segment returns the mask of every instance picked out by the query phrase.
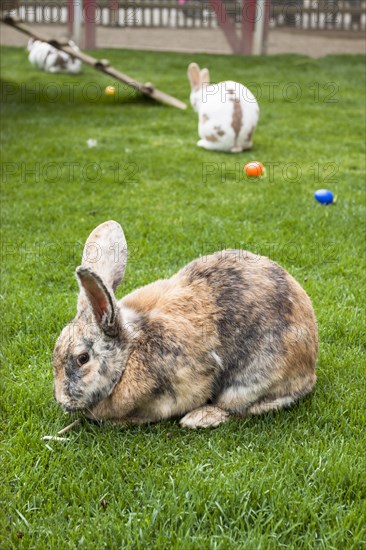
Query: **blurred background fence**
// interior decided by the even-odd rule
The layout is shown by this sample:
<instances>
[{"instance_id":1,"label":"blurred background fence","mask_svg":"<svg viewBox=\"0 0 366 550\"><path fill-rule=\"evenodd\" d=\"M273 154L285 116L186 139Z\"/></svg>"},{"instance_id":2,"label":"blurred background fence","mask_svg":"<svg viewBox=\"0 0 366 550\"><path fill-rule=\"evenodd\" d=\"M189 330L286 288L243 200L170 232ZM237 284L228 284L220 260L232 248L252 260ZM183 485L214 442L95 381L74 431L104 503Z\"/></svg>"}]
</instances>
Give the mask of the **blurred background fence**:
<instances>
[{"instance_id":1,"label":"blurred background fence","mask_svg":"<svg viewBox=\"0 0 366 550\"><path fill-rule=\"evenodd\" d=\"M83 7L84 20L88 18L88 5L96 20L96 24L101 26L153 28L218 28L217 18L208 0L88 0ZM270 28L284 27L324 31L349 31L360 32L366 30L366 0L272 0L270 11ZM59 24L72 22L72 0L1 0L1 12L7 11L28 23ZM242 4L240 0L225 0L225 6L230 19L239 25L242 18Z\"/></svg>"}]
</instances>

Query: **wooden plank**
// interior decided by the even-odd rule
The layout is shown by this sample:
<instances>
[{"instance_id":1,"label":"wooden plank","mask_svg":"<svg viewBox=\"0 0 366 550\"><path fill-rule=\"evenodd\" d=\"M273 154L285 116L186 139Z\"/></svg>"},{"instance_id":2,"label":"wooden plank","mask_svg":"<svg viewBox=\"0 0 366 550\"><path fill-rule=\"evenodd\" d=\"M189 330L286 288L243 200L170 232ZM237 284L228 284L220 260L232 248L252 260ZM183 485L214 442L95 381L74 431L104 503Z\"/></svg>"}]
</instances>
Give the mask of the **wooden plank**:
<instances>
[{"instance_id":1,"label":"wooden plank","mask_svg":"<svg viewBox=\"0 0 366 550\"><path fill-rule=\"evenodd\" d=\"M67 44L61 44L56 40L48 39L29 29L21 23L8 16L0 20L1 21L19 31L24 33L33 38L50 44L58 49L67 53L98 70L136 89L146 95L159 102L167 104L183 110L188 107L184 102L157 89L151 84L143 84L124 73L110 66L108 60L99 60L81 51L75 51Z\"/></svg>"}]
</instances>

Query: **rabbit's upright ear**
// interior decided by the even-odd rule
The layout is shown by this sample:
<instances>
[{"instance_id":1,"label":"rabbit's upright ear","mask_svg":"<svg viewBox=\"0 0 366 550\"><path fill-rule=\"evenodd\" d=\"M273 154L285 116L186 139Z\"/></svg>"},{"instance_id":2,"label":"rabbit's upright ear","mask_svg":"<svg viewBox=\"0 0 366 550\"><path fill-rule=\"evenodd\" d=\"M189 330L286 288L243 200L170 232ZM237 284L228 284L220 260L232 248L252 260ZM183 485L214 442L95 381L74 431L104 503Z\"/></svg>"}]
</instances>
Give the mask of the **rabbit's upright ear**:
<instances>
[{"instance_id":1,"label":"rabbit's upright ear","mask_svg":"<svg viewBox=\"0 0 366 550\"><path fill-rule=\"evenodd\" d=\"M188 67L187 75L190 82L191 88L192 90L196 90L199 89L200 85L200 71L199 66L195 63L191 63Z\"/></svg>"},{"instance_id":2,"label":"rabbit's upright ear","mask_svg":"<svg viewBox=\"0 0 366 550\"><path fill-rule=\"evenodd\" d=\"M205 84L209 84L210 82L210 78L209 71L207 68L203 68L200 72L200 83L201 85L205 83Z\"/></svg>"},{"instance_id":3,"label":"rabbit's upright ear","mask_svg":"<svg viewBox=\"0 0 366 550\"><path fill-rule=\"evenodd\" d=\"M101 224L95 228L88 238L84 247L81 267L91 270L94 274L98 275L106 287L115 291L119 285L123 277L127 261L127 243L122 228L117 222L111 220Z\"/></svg>"},{"instance_id":4,"label":"rabbit's upright ear","mask_svg":"<svg viewBox=\"0 0 366 550\"><path fill-rule=\"evenodd\" d=\"M76 271L76 275L78 279L80 287L80 292L78 306L80 311L84 311L91 307L95 319L97 323L108 335L115 335L118 329L116 321L116 303L112 292L106 286L98 275L86 267L80 266Z\"/></svg>"}]
</instances>

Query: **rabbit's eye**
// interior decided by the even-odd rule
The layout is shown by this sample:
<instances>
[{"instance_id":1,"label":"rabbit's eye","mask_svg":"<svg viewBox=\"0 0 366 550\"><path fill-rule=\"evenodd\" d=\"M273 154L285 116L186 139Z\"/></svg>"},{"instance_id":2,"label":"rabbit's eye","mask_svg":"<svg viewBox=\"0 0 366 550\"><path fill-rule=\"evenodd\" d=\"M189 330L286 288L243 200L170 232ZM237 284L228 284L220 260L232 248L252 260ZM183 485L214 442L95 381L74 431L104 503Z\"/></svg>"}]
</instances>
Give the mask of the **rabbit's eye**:
<instances>
[{"instance_id":1,"label":"rabbit's eye","mask_svg":"<svg viewBox=\"0 0 366 550\"><path fill-rule=\"evenodd\" d=\"M90 357L88 353L82 353L84 354L80 354L77 358L77 362L78 366L81 366L85 364L89 361Z\"/></svg>"}]
</instances>

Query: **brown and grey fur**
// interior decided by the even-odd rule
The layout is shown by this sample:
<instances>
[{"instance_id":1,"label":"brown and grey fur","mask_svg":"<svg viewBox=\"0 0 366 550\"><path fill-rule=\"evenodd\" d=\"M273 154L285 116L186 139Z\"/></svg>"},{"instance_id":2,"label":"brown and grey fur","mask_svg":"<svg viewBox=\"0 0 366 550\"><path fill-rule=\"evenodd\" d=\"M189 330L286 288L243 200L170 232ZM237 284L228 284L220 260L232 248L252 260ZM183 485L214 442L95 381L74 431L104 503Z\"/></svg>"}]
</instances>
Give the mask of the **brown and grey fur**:
<instances>
[{"instance_id":1,"label":"brown and grey fur","mask_svg":"<svg viewBox=\"0 0 366 550\"><path fill-rule=\"evenodd\" d=\"M117 303L113 293L123 276L126 263L126 244L122 229L116 222L109 221L95 229L88 239L85 250L94 242L102 253L93 263L84 255L82 266L76 271L80 287L77 317L62 332L56 344L54 358L55 398L68 410L82 410L89 418L142 423L178 417L184 427L215 426L233 416L244 416L289 406L312 389L316 379L315 371L318 345L316 323L312 306L307 294L291 276L270 259L239 250L227 250L193 261L168 280L159 280L129 294ZM78 367L77 356L87 352L90 358L87 364ZM117 241L119 254L115 257Z\"/></svg>"}]
</instances>

